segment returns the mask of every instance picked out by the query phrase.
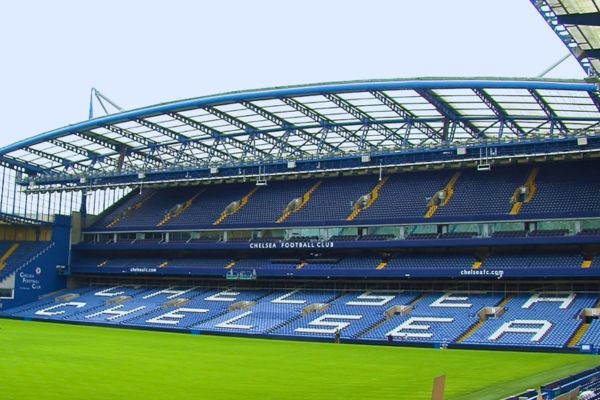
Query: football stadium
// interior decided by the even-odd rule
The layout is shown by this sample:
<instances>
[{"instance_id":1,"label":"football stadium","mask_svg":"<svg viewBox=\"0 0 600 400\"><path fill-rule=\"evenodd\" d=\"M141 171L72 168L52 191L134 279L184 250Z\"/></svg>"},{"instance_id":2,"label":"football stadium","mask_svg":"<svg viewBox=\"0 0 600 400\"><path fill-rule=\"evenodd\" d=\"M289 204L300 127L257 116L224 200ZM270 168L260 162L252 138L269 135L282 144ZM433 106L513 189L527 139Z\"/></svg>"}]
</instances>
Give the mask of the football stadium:
<instances>
[{"instance_id":1,"label":"football stadium","mask_svg":"<svg viewBox=\"0 0 600 400\"><path fill-rule=\"evenodd\" d=\"M2 347L0 397L4 399L241 399L600 399L600 3L596 0L531 0L535 8L589 75L581 80L534 78L420 78L322 83L231 92L170 102L104 115L33 136L0 149L0 340ZM91 93L100 104L114 104L99 91Z\"/></svg>"}]
</instances>

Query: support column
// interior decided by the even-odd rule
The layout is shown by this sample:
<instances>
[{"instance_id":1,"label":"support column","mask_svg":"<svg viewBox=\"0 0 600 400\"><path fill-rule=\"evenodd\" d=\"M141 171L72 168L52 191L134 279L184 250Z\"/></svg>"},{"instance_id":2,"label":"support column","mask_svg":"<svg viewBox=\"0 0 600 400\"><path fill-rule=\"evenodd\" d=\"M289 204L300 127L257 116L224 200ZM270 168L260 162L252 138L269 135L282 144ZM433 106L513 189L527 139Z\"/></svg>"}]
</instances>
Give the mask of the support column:
<instances>
[{"instance_id":1,"label":"support column","mask_svg":"<svg viewBox=\"0 0 600 400\"><path fill-rule=\"evenodd\" d=\"M86 225L87 209L87 189L83 189L82 192L81 202L80 206L81 226L83 229Z\"/></svg>"}]
</instances>

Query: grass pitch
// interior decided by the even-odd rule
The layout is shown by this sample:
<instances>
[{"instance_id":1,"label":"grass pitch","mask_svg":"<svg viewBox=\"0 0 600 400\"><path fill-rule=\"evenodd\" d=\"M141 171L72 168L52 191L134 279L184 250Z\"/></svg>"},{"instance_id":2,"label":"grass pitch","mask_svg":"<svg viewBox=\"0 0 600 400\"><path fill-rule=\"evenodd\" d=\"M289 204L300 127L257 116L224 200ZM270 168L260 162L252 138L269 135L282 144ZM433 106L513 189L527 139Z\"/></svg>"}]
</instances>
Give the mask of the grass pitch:
<instances>
[{"instance_id":1,"label":"grass pitch","mask_svg":"<svg viewBox=\"0 0 600 400\"><path fill-rule=\"evenodd\" d=\"M304 399L430 399L432 378L446 373L446 399L463 400L497 399L599 365L600 358L585 355L445 350L303 342L206 336L7 320L0 319L0 399L24 399L147 399Z\"/></svg>"}]
</instances>

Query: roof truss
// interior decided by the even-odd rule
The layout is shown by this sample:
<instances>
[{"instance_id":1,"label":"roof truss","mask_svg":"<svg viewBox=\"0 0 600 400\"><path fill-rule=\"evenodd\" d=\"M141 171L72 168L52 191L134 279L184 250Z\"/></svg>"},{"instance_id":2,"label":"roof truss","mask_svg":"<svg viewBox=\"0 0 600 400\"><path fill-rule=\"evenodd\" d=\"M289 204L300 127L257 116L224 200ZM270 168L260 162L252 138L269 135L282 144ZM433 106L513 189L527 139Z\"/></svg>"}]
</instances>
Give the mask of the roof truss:
<instances>
[{"instance_id":1,"label":"roof truss","mask_svg":"<svg viewBox=\"0 0 600 400\"><path fill-rule=\"evenodd\" d=\"M163 104L103 117L58 129L0 149L0 164L30 175L111 176L116 173L127 173L213 165L246 166L287 159L313 159L379 152L400 152L422 146L469 145L478 141L503 140L503 133L520 138L534 132L536 137L550 137L558 131L562 135L597 134L600 123L600 99L594 85L579 81L449 80L423 80L355 82L263 90L227 94Z\"/></svg>"}]
</instances>

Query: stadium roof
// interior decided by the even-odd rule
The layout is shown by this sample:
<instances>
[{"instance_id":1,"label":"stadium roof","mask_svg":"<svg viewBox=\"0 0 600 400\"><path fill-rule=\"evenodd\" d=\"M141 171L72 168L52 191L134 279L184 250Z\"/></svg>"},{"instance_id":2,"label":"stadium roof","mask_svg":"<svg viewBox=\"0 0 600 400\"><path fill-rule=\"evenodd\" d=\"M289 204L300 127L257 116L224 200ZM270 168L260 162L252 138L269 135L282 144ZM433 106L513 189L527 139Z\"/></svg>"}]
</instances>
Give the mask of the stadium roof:
<instances>
[{"instance_id":1,"label":"stadium roof","mask_svg":"<svg viewBox=\"0 0 600 400\"><path fill-rule=\"evenodd\" d=\"M561 39L568 47L572 53L580 62L586 71L591 75L600 76L600 0L530 0Z\"/></svg>"},{"instance_id":2,"label":"stadium roof","mask_svg":"<svg viewBox=\"0 0 600 400\"><path fill-rule=\"evenodd\" d=\"M231 165L287 159L304 159L379 151L399 151L423 147L496 141L562 137L587 133L597 133L600 126L600 99L594 85L579 81L492 79L432 79L362 81L275 88L222 94L161 104L101 117L44 133L0 149L0 163L33 176L62 175L92 176L125 171L151 171L214 165Z\"/></svg>"}]
</instances>

